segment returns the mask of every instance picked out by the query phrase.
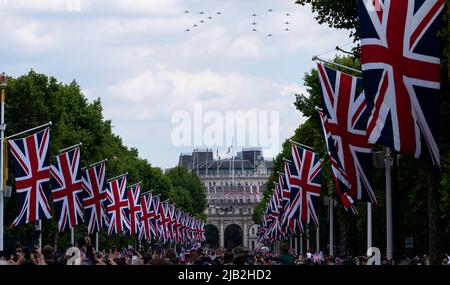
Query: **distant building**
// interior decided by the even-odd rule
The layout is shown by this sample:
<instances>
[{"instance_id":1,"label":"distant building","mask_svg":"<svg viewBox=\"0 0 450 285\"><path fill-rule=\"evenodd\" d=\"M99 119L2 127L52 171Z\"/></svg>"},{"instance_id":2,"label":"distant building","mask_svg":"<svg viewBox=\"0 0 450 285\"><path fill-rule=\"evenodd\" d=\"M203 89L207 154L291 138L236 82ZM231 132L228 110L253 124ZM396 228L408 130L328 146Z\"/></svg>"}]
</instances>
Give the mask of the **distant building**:
<instances>
[{"instance_id":1,"label":"distant building","mask_svg":"<svg viewBox=\"0 0 450 285\"><path fill-rule=\"evenodd\" d=\"M179 165L197 173L204 186L207 195L208 207L205 212L207 219L206 227L207 245L211 247L232 248L239 245L252 250L262 245L256 242L258 225L254 224L252 217L254 207L261 201L264 188L272 171L273 164L272 160L265 160L261 149L253 148L240 150L235 156L225 159L216 158L211 149L195 150L190 154L180 154Z\"/></svg>"}]
</instances>

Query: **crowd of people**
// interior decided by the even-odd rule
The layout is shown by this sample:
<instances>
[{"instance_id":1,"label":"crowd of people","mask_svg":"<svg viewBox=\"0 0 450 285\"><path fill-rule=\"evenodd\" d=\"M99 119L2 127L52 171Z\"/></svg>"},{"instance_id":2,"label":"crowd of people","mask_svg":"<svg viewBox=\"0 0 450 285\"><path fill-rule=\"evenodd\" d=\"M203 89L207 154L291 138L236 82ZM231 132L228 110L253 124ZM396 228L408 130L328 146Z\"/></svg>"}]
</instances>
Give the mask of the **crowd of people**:
<instances>
[{"instance_id":1,"label":"crowd of people","mask_svg":"<svg viewBox=\"0 0 450 285\"><path fill-rule=\"evenodd\" d=\"M43 246L41 251L38 246L31 249L24 247L17 243L14 253L8 258L0 259L0 265L64 265L68 264L81 265L236 265L240 266L249 265L366 265L369 259L365 256L353 257L325 255L321 252L314 252L308 249L305 254L295 254L287 243L282 244L276 253L265 247L251 251L238 247L231 249L218 249L206 250L199 246L195 246L190 249L180 248L176 250L169 248L151 248L145 249L141 247L137 251L131 246L120 250L113 248L96 252L90 238L79 238L76 247L69 248L65 253L58 252L50 245ZM427 255L411 257L402 257L395 265L426 265L430 263ZM450 255L443 253L442 265L450 265ZM393 265L394 263L384 258L381 265Z\"/></svg>"}]
</instances>

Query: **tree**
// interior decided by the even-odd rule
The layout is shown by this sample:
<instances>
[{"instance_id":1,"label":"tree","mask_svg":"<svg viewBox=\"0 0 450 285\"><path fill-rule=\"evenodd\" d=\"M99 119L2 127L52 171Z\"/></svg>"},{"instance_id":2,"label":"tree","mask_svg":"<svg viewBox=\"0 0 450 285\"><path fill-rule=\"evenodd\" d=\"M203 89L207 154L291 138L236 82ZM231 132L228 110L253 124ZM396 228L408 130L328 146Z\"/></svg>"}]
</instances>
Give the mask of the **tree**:
<instances>
[{"instance_id":1,"label":"tree","mask_svg":"<svg viewBox=\"0 0 450 285\"><path fill-rule=\"evenodd\" d=\"M31 70L28 74L15 78L8 78L5 118L7 125L6 136L52 121L53 123L50 133L50 142L49 155L53 156L61 149L79 142L83 142L81 149L81 165L85 166L103 159L108 158L106 167L107 177L112 177L128 172L128 184L142 182L142 191L152 191L156 194L160 194L162 199L166 199L170 196L175 200L180 189L173 189L173 181L159 168L153 167L146 159L140 159L137 148L129 148L123 144L122 139L113 133L111 122L103 118L100 98L89 103L76 81L66 84L61 83L55 78ZM57 233L56 219L43 221L43 243L57 244L59 248L66 249L69 245L69 233ZM34 231L33 225L27 225L14 228L5 228L6 248L12 248L14 240L21 240L25 245L32 246ZM16 195L13 194L11 199L5 199L5 225L10 225L17 213L17 206ZM100 245L119 246L134 243L132 238L115 237L109 238L103 232L100 236ZM86 235L86 225L78 225L74 231L77 237ZM14 186L14 178L10 170L8 184ZM196 210L200 210L201 201L196 204Z\"/></svg>"},{"instance_id":2,"label":"tree","mask_svg":"<svg viewBox=\"0 0 450 285\"><path fill-rule=\"evenodd\" d=\"M341 1L331 0L297 0L296 3L304 6L308 4L310 5L313 12L317 13L315 18L319 24L327 24L331 27L338 29L343 29L348 30L352 33L350 36L354 38L355 41L358 40L358 36L357 32L359 28L359 23L357 17L357 8L356 1L340 0Z\"/></svg>"},{"instance_id":3,"label":"tree","mask_svg":"<svg viewBox=\"0 0 450 285\"><path fill-rule=\"evenodd\" d=\"M193 214L203 216L203 213L206 207L206 194L203 185L197 175L193 172L188 171L187 169L181 166L177 166L167 171L167 175L170 179L175 187L182 188L189 195L190 199L189 201L186 201L187 205L180 204L181 208L189 207L192 211Z\"/></svg>"}]
</instances>

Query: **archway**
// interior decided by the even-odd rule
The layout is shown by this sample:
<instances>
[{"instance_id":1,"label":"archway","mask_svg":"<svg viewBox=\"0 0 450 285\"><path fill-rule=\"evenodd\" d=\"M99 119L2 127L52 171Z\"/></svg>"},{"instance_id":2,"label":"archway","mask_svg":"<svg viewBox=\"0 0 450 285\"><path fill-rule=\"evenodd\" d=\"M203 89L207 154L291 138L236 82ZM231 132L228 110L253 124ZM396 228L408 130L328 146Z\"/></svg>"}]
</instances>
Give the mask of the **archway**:
<instances>
[{"instance_id":1,"label":"archway","mask_svg":"<svg viewBox=\"0 0 450 285\"><path fill-rule=\"evenodd\" d=\"M240 226L236 225L237 224L233 224L228 226L225 230L224 235L224 242L225 248L229 248L229 249L242 245L243 232Z\"/></svg>"},{"instance_id":2,"label":"archway","mask_svg":"<svg viewBox=\"0 0 450 285\"><path fill-rule=\"evenodd\" d=\"M205 235L206 239L205 244L208 245L209 248L218 248L219 246L219 232L216 226L212 225L213 224L209 224L205 226Z\"/></svg>"}]
</instances>

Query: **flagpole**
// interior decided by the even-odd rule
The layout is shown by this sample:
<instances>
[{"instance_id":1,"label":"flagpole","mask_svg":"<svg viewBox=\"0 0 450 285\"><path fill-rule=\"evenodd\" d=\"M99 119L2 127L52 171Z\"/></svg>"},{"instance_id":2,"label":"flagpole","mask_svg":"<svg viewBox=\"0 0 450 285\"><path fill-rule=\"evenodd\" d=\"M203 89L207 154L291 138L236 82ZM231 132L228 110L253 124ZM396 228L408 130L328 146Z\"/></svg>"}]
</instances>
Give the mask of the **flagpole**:
<instances>
[{"instance_id":1,"label":"flagpole","mask_svg":"<svg viewBox=\"0 0 450 285\"><path fill-rule=\"evenodd\" d=\"M70 233L70 238L72 247L73 246L75 246L74 239L74 228L71 228Z\"/></svg>"},{"instance_id":2,"label":"flagpole","mask_svg":"<svg viewBox=\"0 0 450 285\"><path fill-rule=\"evenodd\" d=\"M298 239L296 235L295 240L295 245L294 245L296 257L298 254Z\"/></svg>"},{"instance_id":3,"label":"flagpole","mask_svg":"<svg viewBox=\"0 0 450 285\"><path fill-rule=\"evenodd\" d=\"M128 172L125 173L120 175L119 175L115 177L111 178L107 180L108 182L119 178L123 176L129 175L128 174Z\"/></svg>"},{"instance_id":4,"label":"flagpole","mask_svg":"<svg viewBox=\"0 0 450 285\"><path fill-rule=\"evenodd\" d=\"M50 121L47 123L33 128L14 134L6 137L7 139L11 139L13 138L29 132L39 129L49 126L52 126L52 122Z\"/></svg>"},{"instance_id":5,"label":"flagpole","mask_svg":"<svg viewBox=\"0 0 450 285\"><path fill-rule=\"evenodd\" d=\"M309 228L307 225L306 234L306 250L310 250L310 237L309 232Z\"/></svg>"},{"instance_id":6,"label":"flagpole","mask_svg":"<svg viewBox=\"0 0 450 285\"><path fill-rule=\"evenodd\" d=\"M39 249L42 250L42 220L38 220L38 232L39 230L38 245Z\"/></svg>"},{"instance_id":7,"label":"flagpole","mask_svg":"<svg viewBox=\"0 0 450 285\"><path fill-rule=\"evenodd\" d=\"M139 182L135 183L127 187L127 188L131 188L137 185L142 184L142 182Z\"/></svg>"},{"instance_id":8,"label":"flagpole","mask_svg":"<svg viewBox=\"0 0 450 285\"><path fill-rule=\"evenodd\" d=\"M369 201L367 204L367 247L368 249L372 247L372 205Z\"/></svg>"},{"instance_id":9,"label":"flagpole","mask_svg":"<svg viewBox=\"0 0 450 285\"><path fill-rule=\"evenodd\" d=\"M95 246L96 252L99 252L99 232L96 232L95 237Z\"/></svg>"},{"instance_id":10,"label":"flagpole","mask_svg":"<svg viewBox=\"0 0 450 285\"><path fill-rule=\"evenodd\" d=\"M292 140L291 138L290 141L290 142L303 148L310 150L314 152L314 149L311 147L297 142Z\"/></svg>"},{"instance_id":11,"label":"flagpole","mask_svg":"<svg viewBox=\"0 0 450 285\"><path fill-rule=\"evenodd\" d=\"M300 237L300 254L303 254L304 253L303 246L303 235L301 232Z\"/></svg>"},{"instance_id":12,"label":"flagpole","mask_svg":"<svg viewBox=\"0 0 450 285\"><path fill-rule=\"evenodd\" d=\"M330 196L329 202L330 212L329 232L329 254L330 256L334 256L334 201L332 197Z\"/></svg>"},{"instance_id":13,"label":"flagpole","mask_svg":"<svg viewBox=\"0 0 450 285\"><path fill-rule=\"evenodd\" d=\"M390 148L386 147L385 161L386 181L386 239L387 251L386 249L387 259L392 261L393 255L393 238L392 215L392 205L391 170L391 165L392 159L390 155Z\"/></svg>"},{"instance_id":14,"label":"flagpole","mask_svg":"<svg viewBox=\"0 0 450 285\"><path fill-rule=\"evenodd\" d=\"M93 163L87 166L82 168L82 170L84 170L91 167L95 166L104 162L107 162L108 161L107 157L106 159L104 159L100 161Z\"/></svg>"},{"instance_id":15,"label":"flagpole","mask_svg":"<svg viewBox=\"0 0 450 285\"><path fill-rule=\"evenodd\" d=\"M316 252L320 252L320 228L318 225L316 228Z\"/></svg>"},{"instance_id":16,"label":"flagpole","mask_svg":"<svg viewBox=\"0 0 450 285\"><path fill-rule=\"evenodd\" d=\"M334 65L357 73L362 74L362 71L340 64L328 61L318 57L319 56L315 56L311 59L314 61L318 61L332 65Z\"/></svg>"},{"instance_id":17,"label":"flagpole","mask_svg":"<svg viewBox=\"0 0 450 285\"><path fill-rule=\"evenodd\" d=\"M79 143L65 148L60 150L59 149L59 153L60 153L76 148L80 146L82 146L82 142L79 142Z\"/></svg>"},{"instance_id":18,"label":"flagpole","mask_svg":"<svg viewBox=\"0 0 450 285\"><path fill-rule=\"evenodd\" d=\"M4 72L1 76L0 89L1 87L1 109L0 132L0 145L1 143L0 152L0 210L0 252L3 252L4 248L4 231L3 227L4 217L3 218L4 212L4 180L4 138L4 133L6 128L6 124L4 122L5 100L6 96L6 92L7 80Z\"/></svg>"}]
</instances>

